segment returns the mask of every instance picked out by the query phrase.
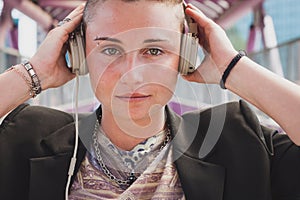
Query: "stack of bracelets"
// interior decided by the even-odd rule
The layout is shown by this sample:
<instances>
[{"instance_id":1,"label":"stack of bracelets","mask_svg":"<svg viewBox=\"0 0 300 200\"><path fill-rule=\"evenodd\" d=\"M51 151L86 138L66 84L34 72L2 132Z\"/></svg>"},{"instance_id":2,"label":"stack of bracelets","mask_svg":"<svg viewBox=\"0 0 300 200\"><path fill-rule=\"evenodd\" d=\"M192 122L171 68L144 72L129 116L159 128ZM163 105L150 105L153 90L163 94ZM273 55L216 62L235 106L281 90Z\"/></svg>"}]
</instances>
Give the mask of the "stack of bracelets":
<instances>
[{"instance_id":1,"label":"stack of bracelets","mask_svg":"<svg viewBox=\"0 0 300 200\"><path fill-rule=\"evenodd\" d=\"M28 79L28 75L27 77L24 73L14 66L13 66L6 71L14 71L22 77L29 87L29 95L33 98L40 94L42 90L40 81L32 66L29 61L25 61L20 64L27 70L29 77L30 75L31 80Z\"/></svg>"},{"instance_id":2,"label":"stack of bracelets","mask_svg":"<svg viewBox=\"0 0 300 200\"><path fill-rule=\"evenodd\" d=\"M31 95L33 99L36 95L37 95L41 93L42 89L41 86L40 81L33 68L29 61L26 61L22 63L22 64L27 71L31 78L31 84L30 97Z\"/></svg>"}]
</instances>

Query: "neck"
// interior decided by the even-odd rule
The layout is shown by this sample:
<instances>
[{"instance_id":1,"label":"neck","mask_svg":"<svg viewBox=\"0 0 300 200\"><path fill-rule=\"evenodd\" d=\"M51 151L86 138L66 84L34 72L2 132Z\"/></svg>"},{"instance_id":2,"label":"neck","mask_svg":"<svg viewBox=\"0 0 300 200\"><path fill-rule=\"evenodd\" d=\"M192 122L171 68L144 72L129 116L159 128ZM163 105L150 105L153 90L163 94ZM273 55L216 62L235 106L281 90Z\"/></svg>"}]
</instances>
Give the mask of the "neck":
<instances>
[{"instance_id":1,"label":"neck","mask_svg":"<svg viewBox=\"0 0 300 200\"><path fill-rule=\"evenodd\" d=\"M102 113L101 124L104 131L107 136L111 141L115 145L120 148L127 151L133 149L137 145L146 139L155 135L163 129L165 125L165 118L164 107L149 116L134 120L123 116L119 116L113 115L111 111L102 108Z\"/></svg>"}]
</instances>

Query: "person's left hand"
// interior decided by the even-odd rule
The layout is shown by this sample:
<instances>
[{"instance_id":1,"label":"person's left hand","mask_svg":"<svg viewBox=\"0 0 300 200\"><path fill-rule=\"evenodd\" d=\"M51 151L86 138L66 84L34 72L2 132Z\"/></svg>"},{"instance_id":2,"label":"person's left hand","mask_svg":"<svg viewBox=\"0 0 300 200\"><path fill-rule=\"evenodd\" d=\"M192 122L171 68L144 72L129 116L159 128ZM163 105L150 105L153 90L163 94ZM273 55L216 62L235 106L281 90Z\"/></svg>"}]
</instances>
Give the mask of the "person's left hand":
<instances>
[{"instance_id":1,"label":"person's left hand","mask_svg":"<svg viewBox=\"0 0 300 200\"><path fill-rule=\"evenodd\" d=\"M199 38L199 42L202 47L205 54L205 58L195 72L188 75L182 77L189 81L197 82L202 83L214 83L219 84L221 77L227 66L237 53L237 52L233 47L224 30L217 24L212 20L203 14L199 9L192 5L188 3L186 10L185 9L186 14L193 18L198 25Z\"/></svg>"}]
</instances>

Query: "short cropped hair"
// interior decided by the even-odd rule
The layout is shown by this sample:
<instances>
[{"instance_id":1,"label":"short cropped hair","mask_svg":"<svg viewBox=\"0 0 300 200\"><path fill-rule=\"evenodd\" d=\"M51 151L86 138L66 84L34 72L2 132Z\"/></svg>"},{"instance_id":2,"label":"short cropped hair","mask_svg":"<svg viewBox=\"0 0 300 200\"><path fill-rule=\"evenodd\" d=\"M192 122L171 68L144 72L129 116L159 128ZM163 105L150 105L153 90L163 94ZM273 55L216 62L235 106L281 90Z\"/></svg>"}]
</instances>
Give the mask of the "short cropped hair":
<instances>
[{"instance_id":1,"label":"short cropped hair","mask_svg":"<svg viewBox=\"0 0 300 200\"><path fill-rule=\"evenodd\" d=\"M100 4L110 0L87 0L84 10L83 15L83 21L86 28L86 24L93 18L93 12L97 6L102 5ZM182 0L120 0L118 1L129 2L147 1L169 4L167 5L177 5L182 3L184 1ZM112 0L115 1L117 0Z\"/></svg>"}]
</instances>

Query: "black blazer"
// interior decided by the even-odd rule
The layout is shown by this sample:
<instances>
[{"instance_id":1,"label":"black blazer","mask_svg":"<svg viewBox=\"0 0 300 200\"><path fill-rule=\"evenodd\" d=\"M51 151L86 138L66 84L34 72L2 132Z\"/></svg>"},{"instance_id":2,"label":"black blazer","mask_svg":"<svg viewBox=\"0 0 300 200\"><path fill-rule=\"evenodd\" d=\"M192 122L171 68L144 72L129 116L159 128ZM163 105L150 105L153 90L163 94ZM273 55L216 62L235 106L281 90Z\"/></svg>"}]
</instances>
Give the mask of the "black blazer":
<instances>
[{"instance_id":1,"label":"black blazer","mask_svg":"<svg viewBox=\"0 0 300 200\"><path fill-rule=\"evenodd\" d=\"M244 101L217 106L201 112L197 111L186 114L181 117L177 115L167 107L166 109L173 138L172 142L175 162L186 198L199 200L300 200L300 147L295 146L286 135L278 134L274 131L260 125L257 119ZM74 124L72 115L59 111L42 107L23 104L7 116L0 127L0 198L7 200L29 199L36 200L64 200L64 192L69 164L73 149L74 139ZM80 143L77 156L76 173L85 155L96 120L96 112L84 117L80 120Z\"/></svg>"}]
</instances>

